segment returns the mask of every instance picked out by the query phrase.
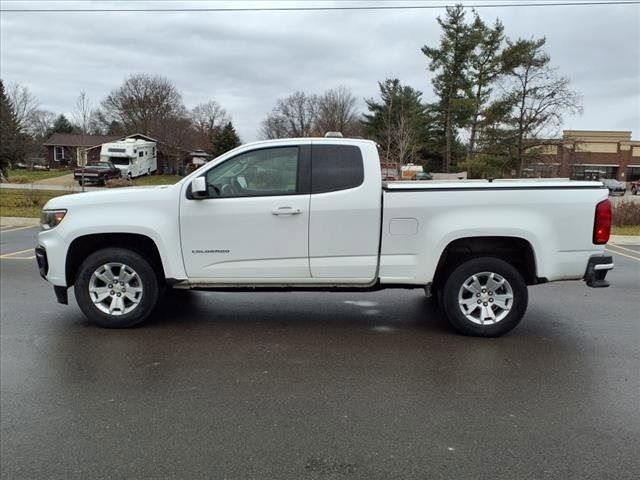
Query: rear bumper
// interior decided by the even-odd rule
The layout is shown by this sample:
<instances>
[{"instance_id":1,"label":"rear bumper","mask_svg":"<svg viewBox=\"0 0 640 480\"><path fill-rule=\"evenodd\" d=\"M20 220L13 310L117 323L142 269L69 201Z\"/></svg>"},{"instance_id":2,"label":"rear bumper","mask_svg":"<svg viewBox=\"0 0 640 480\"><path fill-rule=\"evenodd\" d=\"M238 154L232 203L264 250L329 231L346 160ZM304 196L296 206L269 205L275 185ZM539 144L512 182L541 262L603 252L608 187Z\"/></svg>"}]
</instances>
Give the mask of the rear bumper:
<instances>
[{"instance_id":1,"label":"rear bumper","mask_svg":"<svg viewBox=\"0 0 640 480\"><path fill-rule=\"evenodd\" d=\"M609 286L610 284L605 278L608 272L614 268L614 265L612 257L607 255L598 255L596 256L591 256L589 259L586 271L584 277L584 279L588 286L594 288L604 288Z\"/></svg>"}]
</instances>

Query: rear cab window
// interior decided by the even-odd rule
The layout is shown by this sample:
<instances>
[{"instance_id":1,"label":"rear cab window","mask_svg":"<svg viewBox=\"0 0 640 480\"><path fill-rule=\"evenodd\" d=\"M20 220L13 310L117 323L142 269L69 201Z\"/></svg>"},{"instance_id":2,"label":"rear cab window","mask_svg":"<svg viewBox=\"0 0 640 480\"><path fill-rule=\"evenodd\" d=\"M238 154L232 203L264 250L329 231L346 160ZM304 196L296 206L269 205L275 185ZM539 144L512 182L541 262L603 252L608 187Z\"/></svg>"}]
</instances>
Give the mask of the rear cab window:
<instances>
[{"instance_id":1,"label":"rear cab window","mask_svg":"<svg viewBox=\"0 0 640 480\"><path fill-rule=\"evenodd\" d=\"M311 161L311 193L323 193L349 189L360 186L364 181L364 167L362 154L359 147L352 145L332 145L314 144L312 148Z\"/></svg>"}]
</instances>

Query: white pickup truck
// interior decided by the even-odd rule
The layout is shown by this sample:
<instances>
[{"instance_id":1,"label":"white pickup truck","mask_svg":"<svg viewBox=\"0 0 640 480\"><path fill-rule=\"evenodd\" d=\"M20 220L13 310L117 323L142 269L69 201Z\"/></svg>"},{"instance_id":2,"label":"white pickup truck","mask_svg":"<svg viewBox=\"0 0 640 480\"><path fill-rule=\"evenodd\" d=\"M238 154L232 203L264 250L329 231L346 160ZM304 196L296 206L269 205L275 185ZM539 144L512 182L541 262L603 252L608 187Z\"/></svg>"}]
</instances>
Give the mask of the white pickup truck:
<instances>
[{"instance_id":1,"label":"white pickup truck","mask_svg":"<svg viewBox=\"0 0 640 480\"><path fill-rule=\"evenodd\" d=\"M423 288L436 297L453 327L467 335L498 336L512 329L521 319L527 307L527 286L551 281L583 279L591 287L608 287L605 277L614 264L603 250L610 234L611 212L607 189L599 182L515 180L436 182L382 182L376 143L360 139L307 138L257 142L236 148L200 168L175 185L119 189L67 195L51 199L44 207L36 254L41 275L53 285L58 301L67 304L67 288L74 286L76 301L87 317L104 327L129 327L150 315L165 288L250 291L265 290L367 291L388 288Z\"/></svg>"}]
</instances>

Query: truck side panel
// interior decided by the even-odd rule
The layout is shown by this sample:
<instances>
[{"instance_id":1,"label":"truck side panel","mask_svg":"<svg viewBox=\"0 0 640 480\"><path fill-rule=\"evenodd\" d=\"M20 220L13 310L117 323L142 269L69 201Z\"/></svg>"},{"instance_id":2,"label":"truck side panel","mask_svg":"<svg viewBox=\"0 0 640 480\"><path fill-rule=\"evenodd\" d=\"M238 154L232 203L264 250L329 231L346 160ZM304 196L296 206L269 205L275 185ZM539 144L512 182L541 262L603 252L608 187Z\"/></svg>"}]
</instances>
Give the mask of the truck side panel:
<instances>
[{"instance_id":1,"label":"truck side panel","mask_svg":"<svg viewBox=\"0 0 640 480\"><path fill-rule=\"evenodd\" d=\"M427 284L432 281L440 258L447 245L460 238L497 236L521 238L529 242L535 255L536 275L550 280L580 279L584 274L588 259L591 255L603 252L605 247L592 244L593 221L596 204L608 197L605 189L551 189L522 187L515 190L508 189L462 190L385 191L380 272L381 283Z\"/></svg>"}]
</instances>

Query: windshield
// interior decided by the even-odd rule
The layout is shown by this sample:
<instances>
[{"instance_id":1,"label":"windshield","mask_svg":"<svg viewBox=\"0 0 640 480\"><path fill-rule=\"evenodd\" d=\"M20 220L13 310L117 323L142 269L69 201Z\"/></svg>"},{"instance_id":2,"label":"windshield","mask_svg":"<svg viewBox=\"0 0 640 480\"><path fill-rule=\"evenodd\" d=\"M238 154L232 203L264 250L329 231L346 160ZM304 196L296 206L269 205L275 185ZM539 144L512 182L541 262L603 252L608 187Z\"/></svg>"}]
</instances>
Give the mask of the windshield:
<instances>
[{"instance_id":1,"label":"windshield","mask_svg":"<svg viewBox=\"0 0 640 480\"><path fill-rule=\"evenodd\" d=\"M87 164L87 168L107 169L111 168L111 164L108 162L97 162L95 163L91 163Z\"/></svg>"},{"instance_id":2,"label":"windshield","mask_svg":"<svg viewBox=\"0 0 640 480\"><path fill-rule=\"evenodd\" d=\"M110 157L110 161L115 165L129 166L130 162L130 158L128 157Z\"/></svg>"}]
</instances>

